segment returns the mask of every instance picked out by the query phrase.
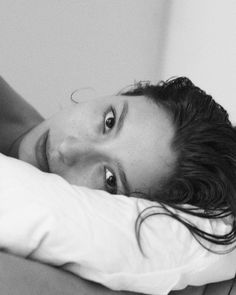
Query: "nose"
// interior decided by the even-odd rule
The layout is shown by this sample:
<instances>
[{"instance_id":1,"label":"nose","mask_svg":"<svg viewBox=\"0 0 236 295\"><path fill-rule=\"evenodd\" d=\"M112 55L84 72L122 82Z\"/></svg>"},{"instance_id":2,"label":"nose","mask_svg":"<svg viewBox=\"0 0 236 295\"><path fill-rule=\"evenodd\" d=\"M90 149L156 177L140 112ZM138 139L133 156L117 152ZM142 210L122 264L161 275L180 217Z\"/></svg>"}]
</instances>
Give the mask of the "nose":
<instances>
[{"instance_id":1,"label":"nose","mask_svg":"<svg viewBox=\"0 0 236 295\"><path fill-rule=\"evenodd\" d=\"M68 136L68 137L64 139L62 143L59 145L58 150L59 155L64 164L68 166L72 166L79 162L82 163L88 163L104 156L104 147L101 147L101 144L94 142L90 142L89 140L85 141L85 140L82 141L77 139L76 137Z\"/></svg>"}]
</instances>

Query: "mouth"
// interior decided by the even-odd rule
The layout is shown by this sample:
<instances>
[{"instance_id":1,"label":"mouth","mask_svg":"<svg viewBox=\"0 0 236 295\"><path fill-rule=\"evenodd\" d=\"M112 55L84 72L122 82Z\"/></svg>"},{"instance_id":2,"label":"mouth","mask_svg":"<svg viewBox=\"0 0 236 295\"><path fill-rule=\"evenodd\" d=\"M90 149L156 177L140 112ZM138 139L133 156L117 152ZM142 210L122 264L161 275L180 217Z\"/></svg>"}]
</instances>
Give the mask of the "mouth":
<instances>
[{"instance_id":1,"label":"mouth","mask_svg":"<svg viewBox=\"0 0 236 295\"><path fill-rule=\"evenodd\" d=\"M44 172L50 172L50 170L48 158L48 144L49 130L46 131L46 132L41 135L36 144L35 151L36 159L39 169L43 171Z\"/></svg>"}]
</instances>

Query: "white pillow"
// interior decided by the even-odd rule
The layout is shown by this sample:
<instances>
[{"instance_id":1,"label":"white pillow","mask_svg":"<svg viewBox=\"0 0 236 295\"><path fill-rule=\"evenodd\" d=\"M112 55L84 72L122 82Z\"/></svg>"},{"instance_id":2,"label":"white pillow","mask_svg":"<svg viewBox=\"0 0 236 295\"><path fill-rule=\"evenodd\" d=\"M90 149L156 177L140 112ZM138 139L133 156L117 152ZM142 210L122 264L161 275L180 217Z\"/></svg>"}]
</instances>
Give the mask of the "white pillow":
<instances>
[{"instance_id":1,"label":"white pillow","mask_svg":"<svg viewBox=\"0 0 236 295\"><path fill-rule=\"evenodd\" d=\"M148 218L143 224L141 231L141 242L145 256L140 250L137 243L134 226L138 211L155 204L149 201L117 195L111 195L105 192L71 185L59 176L45 173L26 163L0 154L0 245L1 249L15 254L65 268L80 276L100 283L112 289L119 290L126 290L151 294L167 294L171 290L184 288L188 285L201 285L211 282L229 279L233 277L236 269L236 251L226 255L216 255L202 248L183 225L170 217L159 215ZM212 222L191 216L191 221L203 229L212 232L216 230L221 233L228 231L228 225L222 221Z\"/></svg>"}]
</instances>

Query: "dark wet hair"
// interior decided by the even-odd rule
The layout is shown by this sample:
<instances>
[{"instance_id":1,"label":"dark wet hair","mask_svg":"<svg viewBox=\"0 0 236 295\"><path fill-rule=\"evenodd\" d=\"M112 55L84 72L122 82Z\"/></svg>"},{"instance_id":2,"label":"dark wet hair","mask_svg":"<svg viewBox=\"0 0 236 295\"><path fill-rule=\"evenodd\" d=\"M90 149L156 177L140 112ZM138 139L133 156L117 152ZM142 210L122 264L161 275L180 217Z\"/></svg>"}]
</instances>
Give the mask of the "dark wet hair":
<instances>
[{"instance_id":1,"label":"dark wet hair","mask_svg":"<svg viewBox=\"0 0 236 295\"><path fill-rule=\"evenodd\" d=\"M177 157L172 173L162 179L159 190L152 196L143 195L144 198L148 198L159 203L144 210L140 213L136 222L136 234L140 244L140 229L142 224L145 219L153 215L162 214L168 215L183 223L190 231L193 235L204 247L208 248L203 241L207 241L219 245L231 246L230 251L233 247L233 244L236 240L236 229L235 218L233 218L231 230L227 233L223 235L211 234L200 229L177 213L169 208L177 209L177 211L204 218L215 219L219 219L230 216L236 217L236 130L232 125L229 119L228 114L224 108L214 101L212 97L196 86L187 77L181 77L159 82L156 86L149 83L138 83L131 89L121 91L119 94L123 95L132 96L143 95L154 102L168 113L175 129L175 134L172 143L172 149L176 153ZM165 213L153 212L153 207L161 207L165 209Z\"/></svg>"}]
</instances>

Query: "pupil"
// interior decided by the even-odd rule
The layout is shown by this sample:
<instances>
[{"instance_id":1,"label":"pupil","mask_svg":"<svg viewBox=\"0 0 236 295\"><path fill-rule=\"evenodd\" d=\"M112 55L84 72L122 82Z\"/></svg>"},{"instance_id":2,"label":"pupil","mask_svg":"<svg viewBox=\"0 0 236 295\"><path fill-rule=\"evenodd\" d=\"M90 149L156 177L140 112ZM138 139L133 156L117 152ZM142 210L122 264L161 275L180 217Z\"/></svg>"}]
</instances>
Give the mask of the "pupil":
<instances>
[{"instance_id":1,"label":"pupil","mask_svg":"<svg viewBox=\"0 0 236 295\"><path fill-rule=\"evenodd\" d=\"M108 128L112 128L114 123L114 118L109 118L106 120L106 124Z\"/></svg>"},{"instance_id":2,"label":"pupil","mask_svg":"<svg viewBox=\"0 0 236 295\"><path fill-rule=\"evenodd\" d=\"M111 186L115 186L115 178L112 176L110 176L107 180L108 184Z\"/></svg>"}]
</instances>

